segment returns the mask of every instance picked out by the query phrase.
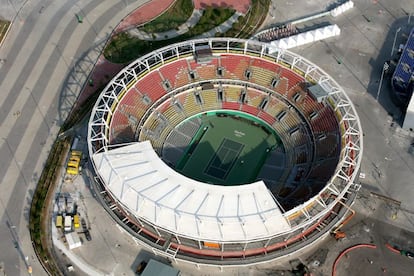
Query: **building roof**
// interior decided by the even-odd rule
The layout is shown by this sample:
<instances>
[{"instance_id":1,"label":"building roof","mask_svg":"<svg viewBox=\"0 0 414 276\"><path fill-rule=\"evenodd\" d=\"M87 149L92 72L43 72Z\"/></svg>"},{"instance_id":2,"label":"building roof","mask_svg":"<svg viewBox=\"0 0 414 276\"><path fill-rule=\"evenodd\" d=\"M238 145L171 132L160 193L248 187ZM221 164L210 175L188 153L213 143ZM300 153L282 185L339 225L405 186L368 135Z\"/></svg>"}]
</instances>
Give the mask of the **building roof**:
<instances>
[{"instance_id":1,"label":"building roof","mask_svg":"<svg viewBox=\"0 0 414 276\"><path fill-rule=\"evenodd\" d=\"M408 130L412 129L410 130L414 129L414 96L412 96L411 97L409 101L409 102L403 124L403 128ZM414 90L412 94L413 95L414 95Z\"/></svg>"},{"instance_id":2,"label":"building roof","mask_svg":"<svg viewBox=\"0 0 414 276\"><path fill-rule=\"evenodd\" d=\"M179 270L170 266L157 261L153 259L150 259L144 270L141 275L144 276L151 276L155 275L160 276L175 276L179 275Z\"/></svg>"},{"instance_id":3,"label":"building roof","mask_svg":"<svg viewBox=\"0 0 414 276\"><path fill-rule=\"evenodd\" d=\"M78 234L74 232L69 233L65 234L65 237L68 244L68 246L70 250L81 246L82 245L80 240Z\"/></svg>"},{"instance_id":4,"label":"building roof","mask_svg":"<svg viewBox=\"0 0 414 276\"><path fill-rule=\"evenodd\" d=\"M322 102L322 100L326 98L328 96L328 92L319 84L315 84L315 85L309 87L309 91L318 102Z\"/></svg>"},{"instance_id":5,"label":"building roof","mask_svg":"<svg viewBox=\"0 0 414 276\"><path fill-rule=\"evenodd\" d=\"M162 161L152 147L149 141L131 143L123 147L111 148L105 147L103 151L95 153L93 157L98 173L106 184L109 192L133 214L138 217L174 233L178 232L185 236L204 241L237 241L252 240L272 236L277 233L283 233L291 229L287 221L282 214L275 200L263 181L237 186L224 186L208 184L191 179L176 172Z\"/></svg>"},{"instance_id":6,"label":"building roof","mask_svg":"<svg viewBox=\"0 0 414 276\"><path fill-rule=\"evenodd\" d=\"M399 61L393 75L393 81L399 82L402 86L407 87L410 80L414 74L414 27L410 33L405 46L402 53ZM401 92L408 93L412 91L398 91Z\"/></svg>"}]
</instances>

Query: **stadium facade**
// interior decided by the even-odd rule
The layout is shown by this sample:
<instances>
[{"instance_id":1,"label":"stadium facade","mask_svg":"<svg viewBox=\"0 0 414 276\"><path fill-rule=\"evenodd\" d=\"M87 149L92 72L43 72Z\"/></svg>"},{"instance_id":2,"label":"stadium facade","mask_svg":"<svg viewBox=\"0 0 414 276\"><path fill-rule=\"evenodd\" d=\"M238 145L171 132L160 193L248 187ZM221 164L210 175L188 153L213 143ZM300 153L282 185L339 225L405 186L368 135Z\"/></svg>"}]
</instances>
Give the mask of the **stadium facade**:
<instances>
[{"instance_id":1,"label":"stadium facade","mask_svg":"<svg viewBox=\"0 0 414 276\"><path fill-rule=\"evenodd\" d=\"M359 186L355 182L359 170L363 148L360 122L352 103L341 87L321 69L299 55L255 41L226 38L212 38L182 42L157 50L134 61L120 72L104 89L93 108L88 127L88 142L89 152L96 175L95 180L103 205L128 232L156 254L181 262L222 267L258 264L293 255L300 250L313 246L329 234L348 214ZM208 127L205 116L230 115L238 119L243 115L252 117L252 124L270 127L279 137L281 145L267 148L266 158L254 181L240 185L216 185L185 176L177 169L199 133Z\"/></svg>"}]
</instances>

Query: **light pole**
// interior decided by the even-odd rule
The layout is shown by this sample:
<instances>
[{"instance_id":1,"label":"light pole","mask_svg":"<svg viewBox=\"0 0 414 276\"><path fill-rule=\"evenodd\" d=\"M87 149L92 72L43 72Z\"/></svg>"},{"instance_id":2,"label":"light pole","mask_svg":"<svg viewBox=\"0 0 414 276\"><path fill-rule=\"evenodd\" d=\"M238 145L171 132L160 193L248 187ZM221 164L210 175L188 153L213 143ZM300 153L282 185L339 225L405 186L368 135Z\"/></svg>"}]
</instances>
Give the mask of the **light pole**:
<instances>
[{"instance_id":1,"label":"light pole","mask_svg":"<svg viewBox=\"0 0 414 276\"><path fill-rule=\"evenodd\" d=\"M392 47L391 52L391 56L392 56L394 51L396 40L398 34L401 30L401 27L399 27L396 31L394 38Z\"/></svg>"},{"instance_id":2,"label":"light pole","mask_svg":"<svg viewBox=\"0 0 414 276\"><path fill-rule=\"evenodd\" d=\"M30 274L28 275L32 275L32 268L29 262L29 260L28 256L25 256L23 249L21 245L20 239L18 235L16 226L12 224L11 223L10 221L6 221L6 223L8 226L10 230L14 244L14 245L16 249L20 255L25 264L27 271Z\"/></svg>"},{"instance_id":3,"label":"light pole","mask_svg":"<svg viewBox=\"0 0 414 276\"><path fill-rule=\"evenodd\" d=\"M388 71L389 66L387 62L385 62L383 66L381 75L379 84L377 93L376 100L378 103L379 96L381 91L383 79L384 73L387 69Z\"/></svg>"}]
</instances>

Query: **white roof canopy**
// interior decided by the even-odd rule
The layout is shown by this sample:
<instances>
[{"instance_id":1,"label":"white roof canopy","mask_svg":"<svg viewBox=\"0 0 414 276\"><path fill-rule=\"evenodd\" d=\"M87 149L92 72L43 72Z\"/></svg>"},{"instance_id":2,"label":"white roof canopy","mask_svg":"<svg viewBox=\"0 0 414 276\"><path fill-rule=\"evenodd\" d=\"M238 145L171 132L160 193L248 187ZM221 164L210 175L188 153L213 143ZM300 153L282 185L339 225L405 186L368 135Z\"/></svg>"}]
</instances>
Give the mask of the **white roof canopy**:
<instances>
[{"instance_id":1,"label":"white roof canopy","mask_svg":"<svg viewBox=\"0 0 414 276\"><path fill-rule=\"evenodd\" d=\"M92 156L100 177L106 184L108 190L134 215L167 230L196 239L208 241L241 241L267 237L290 230L289 224L283 216L272 195L262 181L238 186L226 186L207 184L186 177L178 173L164 163L153 149L149 141L144 141L113 149L107 149Z\"/></svg>"}]
</instances>

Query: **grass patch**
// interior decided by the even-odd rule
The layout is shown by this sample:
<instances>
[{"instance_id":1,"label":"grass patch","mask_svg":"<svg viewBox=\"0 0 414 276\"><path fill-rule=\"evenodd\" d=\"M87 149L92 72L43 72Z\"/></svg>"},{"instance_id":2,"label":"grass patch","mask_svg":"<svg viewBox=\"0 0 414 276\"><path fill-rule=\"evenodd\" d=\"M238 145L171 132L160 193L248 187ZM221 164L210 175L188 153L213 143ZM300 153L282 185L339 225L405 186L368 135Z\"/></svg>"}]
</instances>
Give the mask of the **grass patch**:
<instances>
[{"instance_id":1,"label":"grass patch","mask_svg":"<svg viewBox=\"0 0 414 276\"><path fill-rule=\"evenodd\" d=\"M50 249L50 216L49 208L51 208L51 203L54 196L54 190L61 172L61 168L65 166L66 155L70 148L71 137L67 137L62 140L57 140L53 145L35 190L31 204L30 213L29 226L31 238L37 256L42 265L50 275L60 275L64 268L62 268L53 249ZM61 133L70 128L77 123L91 110L104 86L102 86L77 110L73 111L67 119L61 129Z\"/></svg>"},{"instance_id":2,"label":"grass patch","mask_svg":"<svg viewBox=\"0 0 414 276\"><path fill-rule=\"evenodd\" d=\"M235 12L234 10L226 8L219 8L207 7L204 11L204 12L198 23L192 28L191 28L187 34L185 34L188 38L199 35L207 31L209 31L217 26L218 26L224 22L232 16Z\"/></svg>"},{"instance_id":3,"label":"grass patch","mask_svg":"<svg viewBox=\"0 0 414 276\"><path fill-rule=\"evenodd\" d=\"M0 46L2 42L5 39L7 31L11 23L10 21L0 20Z\"/></svg>"},{"instance_id":4,"label":"grass patch","mask_svg":"<svg viewBox=\"0 0 414 276\"><path fill-rule=\"evenodd\" d=\"M218 36L227 37L250 38L257 30L262 24L266 17L268 12L269 7L271 0L251 0L251 6L248 13L244 17L240 17L238 21L233 24L232 28L223 34L219 34Z\"/></svg>"},{"instance_id":5,"label":"grass patch","mask_svg":"<svg viewBox=\"0 0 414 276\"><path fill-rule=\"evenodd\" d=\"M193 12L194 8L192 0L177 0L171 7L160 16L149 22L139 29L144 31L148 33L162 32L170 30L175 29L181 25L186 22Z\"/></svg>"},{"instance_id":6,"label":"grass patch","mask_svg":"<svg viewBox=\"0 0 414 276\"><path fill-rule=\"evenodd\" d=\"M132 61L143 55L165 46L190 39L203 33L209 31L222 23L235 13L235 11L227 8L216 8L208 7L205 11L197 24L186 33L180 36L170 39L166 36L165 40L157 41L145 41L131 36L126 32L115 35L105 49L104 54L105 58L114 63L127 63ZM270 0L252 0L250 9L246 16L241 16L238 21L233 24L232 28L223 34L219 33L215 36L228 37L250 38L262 24L267 14Z\"/></svg>"},{"instance_id":7,"label":"grass patch","mask_svg":"<svg viewBox=\"0 0 414 276\"><path fill-rule=\"evenodd\" d=\"M64 153L68 151L70 144L68 139L64 141L56 141L53 145L35 190L31 204L30 211L29 227L31 239L37 256L42 265L48 272L49 275L61 275L60 270L58 265L55 261L54 255L50 248L51 233L49 227L50 218L49 209L54 195L53 191L62 167L65 161L65 155Z\"/></svg>"},{"instance_id":8,"label":"grass patch","mask_svg":"<svg viewBox=\"0 0 414 276\"><path fill-rule=\"evenodd\" d=\"M144 41L130 35L126 32L115 35L104 51L105 58L114 63L126 63L132 61L141 56L154 50L171 44L190 39L191 38L202 34L212 29L225 21L235 13L235 10L224 8L212 8L208 7L205 11L197 24L186 33L180 36L169 39L167 36L165 40L155 41Z\"/></svg>"}]
</instances>

